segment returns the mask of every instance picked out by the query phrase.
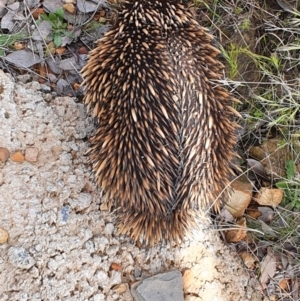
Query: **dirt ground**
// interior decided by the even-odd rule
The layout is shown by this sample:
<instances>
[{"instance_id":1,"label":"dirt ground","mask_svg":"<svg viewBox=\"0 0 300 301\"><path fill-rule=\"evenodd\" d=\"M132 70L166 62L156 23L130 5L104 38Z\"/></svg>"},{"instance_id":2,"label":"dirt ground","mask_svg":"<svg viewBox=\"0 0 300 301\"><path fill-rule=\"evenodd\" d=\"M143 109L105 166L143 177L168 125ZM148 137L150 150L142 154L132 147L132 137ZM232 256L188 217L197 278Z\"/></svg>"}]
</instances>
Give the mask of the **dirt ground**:
<instances>
[{"instance_id":1,"label":"dirt ground","mask_svg":"<svg viewBox=\"0 0 300 301\"><path fill-rule=\"evenodd\" d=\"M32 300L79 300L99 301L104 300L132 300L129 284L137 279L171 269L177 269L184 273L184 284L185 300L225 301L248 300L257 300L255 291L250 285L249 278L238 255L228 249L220 240L216 232L210 231L208 223L203 223L193 237L178 247L167 245L154 247L149 249L139 248L126 237L117 237L113 219L113 214L99 209L102 198L101 193L95 186L89 164L85 155L88 146L87 137L93 132L93 121L85 113L84 105L75 99L64 97L53 97L40 91L40 83L32 82L26 84L14 83L9 76L0 71L0 130L0 147L7 147L11 153L19 150L23 153L32 148L38 150L37 162L16 163L10 159L4 163L0 163L0 226L9 232L9 240L0 246L0 301ZM119 268L112 268L112 263L116 263Z\"/></svg>"}]
</instances>

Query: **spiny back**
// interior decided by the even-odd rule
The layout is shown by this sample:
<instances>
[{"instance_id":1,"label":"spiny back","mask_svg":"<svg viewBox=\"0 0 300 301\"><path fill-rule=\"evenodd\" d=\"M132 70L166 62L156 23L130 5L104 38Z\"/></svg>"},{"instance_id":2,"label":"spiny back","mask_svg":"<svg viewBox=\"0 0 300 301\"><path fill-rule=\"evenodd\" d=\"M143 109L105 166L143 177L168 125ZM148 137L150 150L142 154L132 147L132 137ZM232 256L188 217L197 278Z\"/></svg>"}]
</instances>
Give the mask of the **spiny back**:
<instances>
[{"instance_id":1,"label":"spiny back","mask_svg":"<svg viewBox=\"0 0 300 301\"><path fill-rule=\"evenodd\" d=\"M213 81L221 79L223 66L217 59L220 52L211 44L213 37L194 19L190 10L178 1L121 1L115 24L99 42L98 47L91 51L90 58L83 70L84 84L86 93L85 102L89 108L93 106L93 114L97 121L97 130L91 141L90 157L99 185L106 193L107 199L116 206L118 223L122 233L128 234L136 241L142 236L145 242L152 244L163 239L172 240L182 239L186 231L195 226L198 214L209 206L219 207L220 195L226 198L229 172L229 162L233 159L236 139L235 131L237 126L231 121L236 112L231 108L232 97L226 90Z\"/></svg>"}]
</instances>

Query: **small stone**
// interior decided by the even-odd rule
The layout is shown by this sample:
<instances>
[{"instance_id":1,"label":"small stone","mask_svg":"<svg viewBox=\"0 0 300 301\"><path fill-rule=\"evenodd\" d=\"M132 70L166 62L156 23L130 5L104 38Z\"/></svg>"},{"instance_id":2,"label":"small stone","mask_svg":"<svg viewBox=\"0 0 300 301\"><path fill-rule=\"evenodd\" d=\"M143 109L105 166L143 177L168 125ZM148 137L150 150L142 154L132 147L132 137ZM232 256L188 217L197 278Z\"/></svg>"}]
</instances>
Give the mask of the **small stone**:
<instances>
[{"instance_id":1,"label":"small stone","mask_svg":"<svg viewBox=\"0 0 300 301\"><path fill-rule=\"evenodd\" d=\"M29 74L23 74L25 75L21 75L17 76L17 80L25 84L32 80L32 76Z\"/></svg>"},{"instance_id":2,"label":"small stone","mask_svg":"<svg viewBox=\"0 0 300 301\"><path fill-rule=\"evenodd\" d=\"M116 271L120 271L122 268L122 266L116 263L112 263L110 267L112 269Z\"/></svg>"},{"instance_id":3,"label":"small stone","mask_svg":"<svg viewBox=\"0 0 300 301\"><path fill-rule=\"evenodd\" d=\"M24 162L24 158L25 160L23 153L22 155L21 151L18 151L10 155L11 160L15 162L21 163Z\"/></svg>"},{"instance_id":4,"label":"small stone","mask_svg":"<svg viewBox=\"0 0 300 301\"><path fill-rule=\"evenodd\" d=\"M139 269L136 265L134 268L134 277L137 278L141 276L141 272L140 267Z\"/></svg>"},{"instance_id":5,"label":"small stone","mask_svg":"<svg viewBox=\"0 0 300 301\"><path fill-rule=\"evenodd\" d=\"M8 231L1 227L0 228L0 242L1 244L6 243L6 242L8 239Z\"/></svg>"},{"instance_id":6,"label":"small stone","mask_svg":"<svg viewBox=\"0 0 300 301\"><path fill-rule=\"evenodd\" d=\"M183 282L181 273L178 271L170 271L165 273L159 274L143 280L134 284L131 291L135 300L156 301L184 301L183 294Z\"/></svg>"},{"instance_id":7,"label":"small stone","mask_svg":"<svg viewBox=\"0 0 300 301\"><path fill-rule=\"evenodd\" d=\"M124 294L122 293L126 292L127 288L127 284L123 283L115 285L112 289L113 291L119 294Z\"/></svg>"},{"instance_id":8,"label":"small stone","mask_svg":"<svg viewBox=\"0 0 300 301\"><path fill-rule=\"evenodd\" d=\"M38 148L34 147L30 147L25 150L25 160L29 162L37 162L38 154Z\"/></svg>"},{"instance_id":9,"label":"small stone","mask_svg":"<svg viewBox=\"0 0 300 301\"><path fill-rule=\"evenodd\" d=\"M0 161L2 162L6 162L8 159L10 155L10 153L8 149L4 147L0 147Z\"/></svg>"},{"instance_id":10,"label":"small stone","mask_svg":"<svg viewBox=\"0 0 300 301\"><path fill-rule=\"evenodd\" d=\"M51 93L51 87L46 84L41 84L40 86L40 90L45 93Z\"/></svg>"},{"instance_id":11,"label":"small stone","mask_svg":"<svg viewBox=\"0 0 300 301\"><path fill-rule=\"evenodd\" d=\"M105 226L104 233L108 235L112 235L112 234L114 230L114 225L111 223L107 223Z\"/></svg>"},{"instance_id":12,"label":"small stone","mask_svg":"<svg viewBox=\"0 0 300 301\"><path fill-rule=\"evenodd\" d=\"M96 277L100 286L104 284L106 281L107 283L108 277L108 275L103 271L101 270L96 273Z\"/></svg>"},{"instance_id":13,"label":"small stone","mask_svg":"<svg viewBox=\"0 0 300 301\"><path fill-rule=\"evenodd\" d=\"M101 293L97 293L97 294L93 296L93 301L104 301L105 299L105 295Z\"/></svg>"},{"instance_id":14,"label":"small stone","mask_svg":"<svg viewBox=\"0 0 300 301\"><path fill-rule=\"evenodd\" d=\"M25 248L21 247L12 247L8 250L8 254L9 260L13 266L23 269L30 269L35 263L35 261Z\"/></svg>"}]
</instances>

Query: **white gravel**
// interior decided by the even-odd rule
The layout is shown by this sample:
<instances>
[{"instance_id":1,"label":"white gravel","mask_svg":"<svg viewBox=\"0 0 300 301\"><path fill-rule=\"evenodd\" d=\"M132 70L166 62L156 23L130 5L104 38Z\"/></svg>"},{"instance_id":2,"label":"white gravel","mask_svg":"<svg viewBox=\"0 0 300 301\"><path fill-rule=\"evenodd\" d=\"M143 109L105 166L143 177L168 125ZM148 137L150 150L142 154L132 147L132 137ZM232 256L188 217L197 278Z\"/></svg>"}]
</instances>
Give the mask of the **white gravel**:
<instances>
[{"instance_id":1,"label":"white gravel","mask_svg":"<svg viewBox=\"0 0 300 301\"><path fill-rule=\"evenodd\" d=\"M16 84L0 70L0 87L4 90L0 95L0 147L6 147L12 152L20 150L25 154L27 148L38 148L37 162L16 163L10 159L5 163L0 163L0 226L9 232L9 238L7 243L0 245L0 301L28 300L67 301L87 300L91 301L132 300L130 285L135 280L134 273L138 276L141 270L142 276L152 275L171 269L188 270L184 278L185 300L225 301L250 300L251 289L247 288L248 278L238 256L232 253L219 239L216 232L200 230L191 241L187 241L179 247L159 246L149 249L138 248L127 237L117 237L112 213L99 211L102 195L94 185L93 177L85 154L88 145L87 138L93 131L93 121L86 115L84 105L69 97L58 97L46 102L39 90L39 83ZM114 286L121 283L126 283L128 288L126 292L119 295ZM111 269L112 262L121 265L121 270Z\"/></svg>"}]
</instances>

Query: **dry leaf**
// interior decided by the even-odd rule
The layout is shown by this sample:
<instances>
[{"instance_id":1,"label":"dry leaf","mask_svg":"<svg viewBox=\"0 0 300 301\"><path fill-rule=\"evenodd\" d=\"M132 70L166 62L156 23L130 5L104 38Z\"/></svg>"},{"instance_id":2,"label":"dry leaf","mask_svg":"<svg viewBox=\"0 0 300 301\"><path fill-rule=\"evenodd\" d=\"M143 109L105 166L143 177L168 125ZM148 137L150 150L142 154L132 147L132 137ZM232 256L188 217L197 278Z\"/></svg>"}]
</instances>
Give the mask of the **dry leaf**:
<instances>
[{"instance_id":1,"label":"dry leaf","mask_svg":"<svg viewBox=\"0 0 300 301\"><path fill-rule=\"evenodd\" d=\"M67 4L67 3L71 3L75 5L76 4L76 0L63 0L63 2Z\"/></svg>"},{"instance_id":2,"label":"dry leaf","mask_svg":"<svg viewBox=\"0 0 300 301\"><path fill-rule=\"evenodd\" d=\"M43 78L45 78L47 74L46 65L44 64L38 64L39 75ZM44 82L44 81L42 78L43 82Z\"/></svg>"},{"instance_id":3,"label":"dry leaf","mask_svg":"<svg viewBox=\"0 0 300 301\"><path fill-rule=\"evenodd\" d=\"M71 3L67 3L63 5L63 9L72 14L74 14L76 10L75 6Z\"/></svg>"},{"instance_id":4,"label":"dry leaf","mask_svg":"<svg viewBox=\"0 0 300 301\"><path fill-rule=\"evenodd\" d=\"M34 19L38 19L40 15L44 14L45 12L43 8L39 8L32 10L31 13L34 18Z\"/></svg>"},{"instance_id":5,"label":"dry leaf","mask_svg":"<svg viewBox=\"0 0 300 301\"><path fill-rule=\"evenodd\" d=\"M248 216L254 219L256 219L262 215L262 214L258 209L254 208L247 208L247 211L246 212Z\"/></svg>"},{"instance_id":6,"label":"dry leaf","mask_svg":"<svg viewBox=\"0 0 300 301\"><path fill-rule=\"evenodd\" d=\"M276 269L276 259L273 253L271 248L268 248L268 252L267 254L261 263L261 272L260 281L263 288L264 290L266 287L266 285L270 278L271 278L275 275Z\"/></svg>"},{"instance_id":7,"label":"dry leaf","mask_svg":"<svg viewBox=\"0 0 300 301\"><path fill-rule=\"evenodd\" d=\"M77 91L80 89L81 85L82 84L76 83L74 83L73 86L74 90Z\"/></svg>"},{"instance_id":8,"label":"dry leaf","mask_svg":"<svg viewBox=\"0 0 300 301\"><path fill-rule=\"evenodd\" d=\"M227 233L225 235L227 242L238 242L245 238L247 233L246 230L246 220L245 218L241 218L237 221L237 225L233 225L234 229L227 231Z\"/></svg>"},{"instance_id":9,"label":"dry leaf","mask_svg":"<svg viewBox=\"0 0 300 301\"><path fill-rule=\"evenodd\" d=\"M278 206L281 202L283 198L284 193L283 190L275 188L269 189L271 188L267 188L263 187L259 190L259 192L255 194L254 199L258 204L266 206L270 206L274 207Z\"/></svg>"},{"instance_id":10,"label":"dry leaf","mask_svg":"<svg viewBox=\"0 0 300 301\"><path fill-rule=\"evenodd\" d=\"M226 205L225 206L227 210L231 213L233 217L237 218L242 217L251 200L251 195L242 191L239 191L234 189L233 193L231 194L230 199Z\"/></svg>"},{"instance_id":11,"label":"dry leaf","mask_svg":"<svg viewBox=\"0 0 300 301\"><path fill-rule=\"evenodd\" d=\"M246 176L242 176L232 182L231 187L233 188L233 192L230 197L230 199L227 203L226 205L226 209L236 218L242 217L251 200L252 194L252 184L248 179Z\"/></svg>"},{"instance_id":12,"label":"dry leaf","mask_svg":"<svg viewBox=\"0 0 300 301\"><path fill-rule=\"evenodd\" d=\"M61 56L66 52L66 48L64 47L59 47L55 49L55 52L60 56Z\"/></svg>"},{"instance_id":13,"label":"dry leaf","mask_svg":"<svg viewBox=\"0 0 300 301\"><path fill-rule=\"evenodd\" d=\"M14 47L16 50L20 50L25 48L25 44L24 43L16 42L15 44L14 42Z\"/></svg>"},{"instance_id":14,"label":"dry leaf","mask_svg":"<svg viewBox=\"0 0 300 301\"><path fill-rule=\"evenodd\" d=\"M41 62L42 60L40 57L31 51L25 50L19 50L10 54L3 58L14 65L18 67L25 68L29 68L34 65Z\"/></svg>"},{"instance_id":15,"label":"dry leaf","mask_svg":"<svg viewBox=\"0 0 300 301\"><path fill-rule=\"evenodd\" d=\"M288 285L289 279L283 279L279 281L279 285L280 289L285 291L287 289Z\"/></svg>"},{"instance_id":16,"label":"dry leaf","mask_svg":"<svg viewBox=\"0 0 300 301\"><path fill-rule=\"evenodd\" d=\"M88 54L89 51L88 51L87 47L83 46L78 49L78 54Z\"/></svg>"},{"instance_id":17,"label":"dry leaf","mask_svg":"<svg viewBox=\"0 0 300 301\"><path fill-rule=\"evenodd\" d=\"M245 251L240 254L240 255L244 263L247 268L253 270L255 268L255 264L256 260L254 256L252 254Z\"/></svg>"},{"instance_id":18,"label":"dry leaf","mask_svg":"<svg viewBox=\"0 0 300 301\"><path fill-rule=\"evenodd\" d=\"M266 223L270 223L273 219L275 215L274 209L267 206L260 206L257 208L261 215L258 219L264 221Z\"/></svg>"},{"instance_id":19,"label":"dry leaf","mask_svg":"<svg viewBox=\"0 0 300 301\"><path fill-rule=\"evenodd\" d=\"M252 172L254 172L256 175L264 180L269 180L269 176L266 174L264 166L258 161L253 159L246 159L247 163Z\"/></svg>"}]
</instances>

